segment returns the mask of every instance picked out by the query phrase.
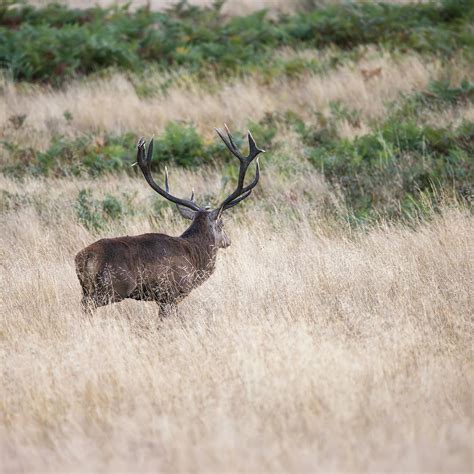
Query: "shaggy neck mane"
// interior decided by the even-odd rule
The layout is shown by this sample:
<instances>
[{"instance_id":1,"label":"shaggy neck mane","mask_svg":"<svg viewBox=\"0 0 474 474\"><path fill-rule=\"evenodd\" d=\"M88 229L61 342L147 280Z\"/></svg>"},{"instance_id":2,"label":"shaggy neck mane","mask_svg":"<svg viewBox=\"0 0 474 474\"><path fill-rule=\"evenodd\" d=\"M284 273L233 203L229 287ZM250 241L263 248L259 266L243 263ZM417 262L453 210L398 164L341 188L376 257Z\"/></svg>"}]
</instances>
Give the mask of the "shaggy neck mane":
<instances>
[{"instance_id":1,"label":"shaggy neck mane","mask_svg":"<svg viewBox=\"0 0 474 474\"><path fill-rule=\"evenodd\" d=\"M215 245L215 239L214 235L209 227L206 215L197 215L190 226L180 237L190 240L198 240L202 243L208 243L208 245L213 246Z\"/></svg>"}]
</instances>

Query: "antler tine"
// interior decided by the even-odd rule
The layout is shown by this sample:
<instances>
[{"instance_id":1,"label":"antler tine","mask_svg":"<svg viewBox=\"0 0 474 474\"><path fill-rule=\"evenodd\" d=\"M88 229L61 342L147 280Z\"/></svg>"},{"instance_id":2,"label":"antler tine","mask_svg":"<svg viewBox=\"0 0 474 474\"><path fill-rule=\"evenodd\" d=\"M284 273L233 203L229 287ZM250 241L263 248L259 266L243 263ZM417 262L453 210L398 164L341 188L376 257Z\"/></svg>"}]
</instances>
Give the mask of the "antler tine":
<instances>
[{"instance_id":1,"label":"antler tine","mask_svg":"<svg viewBox=\"0 0 474 474\"><path fill-rule=\"evenodd\" d=\"M141 148L146 142L145 138L143 137L141 137L138 142L137 145L137 147Z\"/></svg>"},{"instance_id":2,"label":"antler tine","mask_svg":"<svg viewBox=\"0 0 474 474\"><path fill-rule=\"evenodd\" d=\"M237 198L235 199L227 205L226 205L225 209L229 209L233 207L240 202L246 198L252 193L252 189L249 190L241 195Z\"/></svg>"},{"instance_id":3,"label":"antler tine","mask_svg":"<svg viewBox=\"0 0 474 474\"><path fill-rule=\"evenodd\" d=\"M195 211L201 211L201 208L196 203L191 200L177 198L169 193L169 181L167 168L165 166L165 189L162 189L154 180L151 173L151 164L153 149L153 138L151 140L146 151L146 140L142 138L138 141L137 148L137 162L147 182L153 190L168 200L174 203L191 209Z\"/></svg>"},{"instance_id":4,"label":"antler tine","mask_svg":"<svg viewBox=\"0 0 474 474\"><path fill-rule=\"evenodd\" d=\"M250 195L252 190L258 183L260 175L260 169L257 156L265 150L259 149L250 131L248 131L249 153L245 158L237 148L229 131L227 125L225 125L227 136L226 138L220 129L215 129L228 148L240 161L238 182L236 190L224 200L218 209L222 210L229 209ZM245 187L244 184L246 173L249 166L256 157L256 171L254 180Z\"/></svg>"},{"instance_id":5,"label":"antler tine","mask_svg":"<svg viewBox=\"0 0 474 474\"><path fill-rule=\"evenodd\" d=\"M244 159L243 155L240 152L236 146L230 133L227 127L227 125L225 125L226 130L227 134L227 138L221 129L217 128L215 129L219 136L225 144L229 150L235 156L242 162Z\"/></svg>"},{"instance_id":6,"label":"antler tine","mask_svg":"<svg viewBox=\"0 0 474 474\"><path fill-rule=\"evenodd\" d=\"M146 157L147 164L150 169L151 169L151 162L153 153L154 139L152 138L149 143L147 152Z\"/></svg>"},{"instance_id":7,"label":"antler tine","mask_svg":"<svg viewBox=\"0 0 474 474\"><path fill-rule=\"evenodd\" d=\"M165 166L165 190L168 194L170 192L169 183L169 179L168 170L167 166ZM195 203L194 197L195 195L194 189L192 189L192 191L190 199L191 202Z\"/></svg>"},{"instance_id":8,"label":"antler tine","mask_svg":"<svg viewBox=\"0 0 474 474\"><path fill-rule=\"evenodd\" d=\"M233 149L240 155L240 152L235 144L235 143L228 127L227 124L224 124L225 129L230 143L231 143Z\"/></svg>"},{"instance_id":9,"label":"antler tine","mask_svg":"<svg viewBox=\"0 0 474 474\"><path fill-rule=\"evenodd\" d=\"M248 158L253 157L250 159L252 159L260 153L265 153L265 150L261 149L259 149L249 129L248 132L249 152Z\"/></svg>"},{"instance_id":10,"label":"antler tine","mask_svg":"<svg viewBox=\"0 0 474 474\"><path fill-rule=\"evenodd\" d=\"M165 189L168 194L169 192L169 181L168 170L166 166L165 167Z\"/></svg>"},{"instance_id":11,"label":"antler tine","mask_svg":"<svg viewBox=\"0 0 474 474\"><path fill-rule=\"evenodd\" d=\"M144 165L144 146L146 142L144 138L142 137L141 137L138 142L137 145L137 163L138 163L140 167Z\"/></svg>"}]
</instances>

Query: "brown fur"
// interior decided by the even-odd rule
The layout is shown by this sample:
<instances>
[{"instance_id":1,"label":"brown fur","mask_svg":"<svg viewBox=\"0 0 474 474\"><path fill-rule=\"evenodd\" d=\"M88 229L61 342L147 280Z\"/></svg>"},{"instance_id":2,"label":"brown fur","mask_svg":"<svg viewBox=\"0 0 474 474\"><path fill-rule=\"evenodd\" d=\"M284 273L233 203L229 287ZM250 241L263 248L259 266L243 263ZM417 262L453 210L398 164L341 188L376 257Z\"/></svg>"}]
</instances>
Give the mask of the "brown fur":
<instances>
[{"instance_id":1,"label":"brown fur","mask_svg":"<svg viewBox=\"0 0 474 474\"><path fill-rule=\"evenodd\" d=\"M76 270L83 292L82 304L85 309L90 310L114 302L119 302L126 298L157 302L162 310L176 304L210 276L214 270L217 248L229 246L229 240L222 229L222 220L212 220L209 212L197 212L191 225L180 237L172 237L164 234L150 233L136 236L102 239L81 250L75 257Z\"/></svg>"}]
</instances>

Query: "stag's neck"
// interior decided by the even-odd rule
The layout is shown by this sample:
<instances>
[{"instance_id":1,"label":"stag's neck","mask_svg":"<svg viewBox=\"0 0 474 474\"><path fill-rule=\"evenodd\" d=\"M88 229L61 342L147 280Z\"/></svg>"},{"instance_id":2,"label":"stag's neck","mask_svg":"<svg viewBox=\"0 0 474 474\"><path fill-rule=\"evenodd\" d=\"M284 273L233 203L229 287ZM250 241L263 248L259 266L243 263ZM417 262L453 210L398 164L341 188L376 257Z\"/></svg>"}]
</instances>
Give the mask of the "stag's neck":
<instances>
[{"instance_id":1,"label":"stag's neck","mask_svg":"<svg viewBox=\"0 0 474 474\"><path fill-rule=\"evenodd\" d=\"M190 226L180 237L184 239L190 244L195 262L196 267L200 269L211 273L214 270L217 252L218 248L217 249L215 238L205 219L200 219L197 217Z\"/></svg>"}]
</instances>

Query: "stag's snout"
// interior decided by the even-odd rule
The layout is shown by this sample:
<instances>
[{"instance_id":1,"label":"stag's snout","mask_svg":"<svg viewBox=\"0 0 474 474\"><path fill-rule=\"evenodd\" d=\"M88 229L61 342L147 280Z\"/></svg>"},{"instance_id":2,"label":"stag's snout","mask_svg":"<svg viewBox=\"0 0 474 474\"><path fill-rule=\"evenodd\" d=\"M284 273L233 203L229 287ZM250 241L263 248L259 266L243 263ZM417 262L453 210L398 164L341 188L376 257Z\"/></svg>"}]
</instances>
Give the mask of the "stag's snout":
<instances>
[{"instance_id":1,"label":"stag's snout","mask_svg":"<svg viewBox=\"0 0 474 474\"><path fill-rule=\"evenodd\" d=\"M226 234L224 234L223 240L221 246L221 248L227 248L231 245L231 241L230 237Z\"/></svg>"}]
</instances>

